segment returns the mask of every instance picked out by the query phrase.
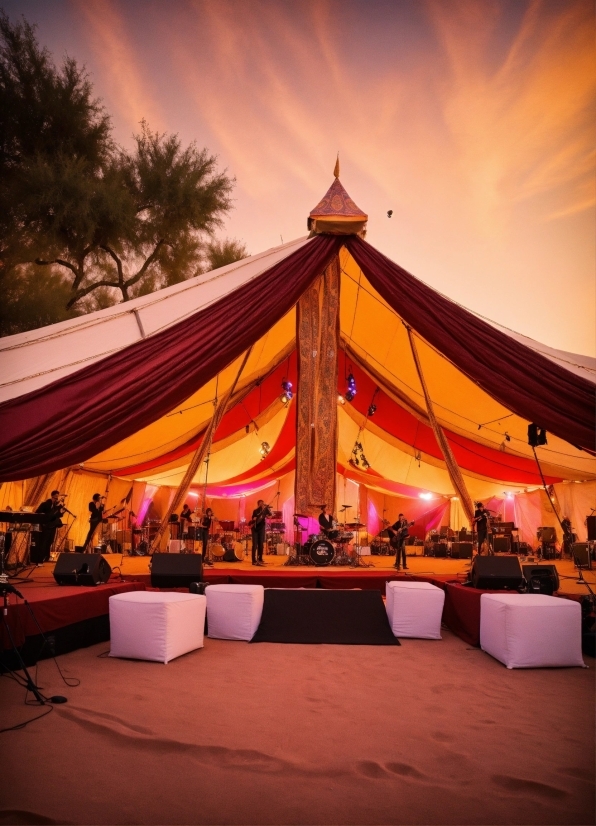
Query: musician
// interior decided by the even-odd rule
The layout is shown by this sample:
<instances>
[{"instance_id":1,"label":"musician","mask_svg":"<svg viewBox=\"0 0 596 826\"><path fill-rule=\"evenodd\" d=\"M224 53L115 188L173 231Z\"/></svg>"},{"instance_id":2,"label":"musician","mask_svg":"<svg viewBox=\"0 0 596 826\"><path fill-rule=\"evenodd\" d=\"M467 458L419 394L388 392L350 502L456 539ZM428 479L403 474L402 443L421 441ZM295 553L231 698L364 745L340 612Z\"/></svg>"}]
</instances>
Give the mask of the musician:
<instances>
[{"instance_id":1,"label":"musician","mask_svg":"<svg viewBox=\"0 0 596 826\"><path fill-rule=\"evenodd\" d=\"M4 549L5 559L7 559L11 548L13 535L13 526L10 522L3 525L4 543ZM13 512L13 508L9 505L6 505L4 509L6 513L7 512Z\"/></svg>"},{"instance_id":2,"label":"musician","mask_svg":"<svg viewBox=\"0 0 596 826\"><path fill-rule=\"evenodd\" d=\"M403 570L408 570L405 546L405 541L409 534L409 524L403 513L400 513L396 522L388 529L390 534L390 543L396 552L394 567L399 570L402 565L403 560Z\"/></svg>"},{"instance_id":3,"label":"musician","mask_svg":"<svg viewBox=\"0 0 596 826\"><path fill-rule=\"evenodd\" d=\"M51 549L54 541L57 528L63 525L61 518L66 509L60 499L60 493L57 489L51 492L51 497L40 504L35 513L45 514L51 517L48 521L40 526L41 537L38 545L32 546L31 561L39 566L45 562L49 561Z\"/></svg>"},{"instance_id":4,"label":"musician","mask_svg":"<svg viewBox=\"0 0 596 826\"><path fill-rule=\"evenodd\" d=\"M203 565L212 566L213 564L208 558L208 540L211 527L213 520L213 513L211 508L207 508L201 518L198 528L198 537L196 537L202 541L202 549Z\"/></svg>"},{"instance_id":5,"label":"musician","mask_svg":"<svg viewBox=\"0 0 596 826\"><path fill-rule=\"evenodd\" d=\"M188 539L188 528L191 522L192 513L187 503L185 503L182 510L180 514L180 539Z\"/></svg>"},{"instance_id":6,"label":"musician","mask_svg":"<svg viewBox=\"0 0 596 826\"><path fill-rule=\"evenodd\" d=\"M575 540L575 535L572 530L571 522L568 516L564 516L561 522L561 526L563 531L563 552L570 557L572 554L572 546Z\"/></svg>"},{"instance_id":7,"label":"musician","mask_svg":"<svg viewBox=\"0 0 596 826\"><path fill-rule=\"evenodd\" d=\"M266 529L266 518L271 516L271 510L269 506L265 504L263 500L258 500L257 507L252 513L252 517L250 521L252 541L252 565L264 566L263 557Z\"/></svg>"},{"instance_id":8,"label":"musician","mask_svg":"<svg viewBox=\"0 0 596 826\"><path fill-rule=\"evenodd\" d=\"M328 509L326 505L321 508L321 513L318 518L319 524L322 531L327 537L332 540L336 539L339 533L337 529L337 522L332 515L328 513Z\"/></svg>"},{"instance_id":9,"label":"musician","mask_svg":"<svg viewBox=\"0 0 596 826\"><path fill-rule=\"evenodd\" d=\"M88 505L88 509L90 513L89 521L90 527L83 546L83 552L86 553L90 552L89 548L92 547L92 541L95 533L99 525L101 524L105 507L104 498L99 493L95 493Z\"/></svg>"},{"instance_id":10,"label":"musician","mask_svg":"<svg viewBox=\"0 0 596 826\"><path fill-rule=\"evenodd\" d=\"M475 524L478 537L478 554L482 554L482 549L483 543L487 540L488 526L488 520L489 512L484 507L482 502L477 502L473 520Z\"/></svg>"}]
</instances>

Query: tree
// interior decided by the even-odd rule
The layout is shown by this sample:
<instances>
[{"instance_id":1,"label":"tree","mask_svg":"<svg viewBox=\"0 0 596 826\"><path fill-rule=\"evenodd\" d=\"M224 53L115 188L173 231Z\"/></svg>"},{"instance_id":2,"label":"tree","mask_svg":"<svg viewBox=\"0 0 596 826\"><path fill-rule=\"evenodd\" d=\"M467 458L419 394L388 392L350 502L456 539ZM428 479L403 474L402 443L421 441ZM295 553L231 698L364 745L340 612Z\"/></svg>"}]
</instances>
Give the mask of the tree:
<instances>
[{"instance_id":1,"label":"tree","mask_svg":"<svg viewBox=\"0 0 596 826\"><path fill-rule=\"evenodd\" d=\"M208 271L222 267L247 257L248 253L244 243L235 239L226 239L219 241L215 239L207 244L205 255L207 263L206 271Z\"/></svg>"},{"instance_id":2,"label":"tree","mask_svg":"<svg viewBox=\"0 0 596 826\"><path fill-rule=\"evenodd\" d=\"M217 169L217 157L193 143L184 148L178 136L152 131L144 121L130 153L112 141L110 120L100 102L92 98L92 86L85 72L69 57L59 69L55 67L48 52L37 44L34 28L25 21L12 25L5 14L0 15L0 278L20 263L35 262L41 273L62 272L62 280L71 286L65 308L87 310L147 293L202 272L212 259L228 262L246 254L243 244L234 240L214 242L213 235L230 209L234 180Z\"/></svg>"},{"instance_id":3,"label":"tree","mask_svg":"<svg viewBox=\"0 0 596 826\"><path fill-rule=\"evenodd\" d=\"M39 210L36 202L42 170L53 170L53 178L62 169L67 170L74 166L92 176L97 176L113 150L109 118L99 101L92 98L92 88L85 71L78 67L75 60L67 57L61 68L56 68L48 51L37 44L34 27L24 20L13 25L5 14L0 11L0 277L17 264L32 260L36 253L48 246L49 239L45 237L44 212Z\"/></svg>"},{"instance_id":4,"label":"tree","mask_svg":"<svg viewBox=\"0 0 596 826\"><path fill-rule=\"evenodd\" d=\"M0 304L0 335L5 336L33 329L80 315L81 309L66 310L65 306L69 296L70 286L59 271L52 267L44 279L40 279L38 269L33 265L20 265L11 268L2 280L2 300Z\"/></svg>"}]
</instances>

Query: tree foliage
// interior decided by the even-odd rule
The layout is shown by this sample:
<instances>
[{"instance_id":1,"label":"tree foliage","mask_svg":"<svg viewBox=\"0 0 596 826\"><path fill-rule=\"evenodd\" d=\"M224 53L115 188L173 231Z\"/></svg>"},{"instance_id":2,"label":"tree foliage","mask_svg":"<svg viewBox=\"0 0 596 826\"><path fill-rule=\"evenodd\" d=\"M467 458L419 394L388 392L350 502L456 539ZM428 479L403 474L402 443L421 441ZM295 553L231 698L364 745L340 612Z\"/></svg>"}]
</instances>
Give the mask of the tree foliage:
<instances>
[{"instance_id":1,"label":"tree foliage","mask_svg":"<svg viewBox=\"0 0 596 826\"><path fill-rule=\"evenodd\" d=\"M194 143L184 147L177 135L153 132L144 121L128 152L112 140L110 117L94 95L87 73L70 57L56 68L48 51L38 45L34 27L24 20L14 24L0 11L0 279L24 277L21 264L35 262L40 281L65 298L65 309L85 311L118 300L128 299L183 280L211 267L212 261L229 261L247 254L243 244L234 240L214 241L214 234L231 208L232 178L217 168L217 158ZM27 282L31 287L32 271L27 267ZM61 273L60 290L56 281L56 272Z\"/></svg>"}]
</instances>

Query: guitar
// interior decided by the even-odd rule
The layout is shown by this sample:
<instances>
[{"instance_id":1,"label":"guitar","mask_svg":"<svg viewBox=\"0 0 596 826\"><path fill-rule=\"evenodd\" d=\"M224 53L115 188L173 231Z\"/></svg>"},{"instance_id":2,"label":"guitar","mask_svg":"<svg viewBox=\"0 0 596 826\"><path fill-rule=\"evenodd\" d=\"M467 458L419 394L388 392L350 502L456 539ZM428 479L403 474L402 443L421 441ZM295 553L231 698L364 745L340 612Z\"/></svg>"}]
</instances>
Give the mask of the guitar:
<instances>
[{"instance_id":1,"label":"guitar","mask_svg":"<svg viewBox=\"0 0 596 826\"><path fill-rule=\"evenodd\" d=\"M267 517L271 516L270 506L267 505L262 509L260 514L255 517L251 518L249 522L249 527L260 527L264 522Z\"/></svg>"},{"instance_id":2,"label":"guitar","mask_svg":"<svg viewBox=\"0 0 596 826\"><path fill-rule=\"evenodd\" d=\"M397 530L391 527L387 528L390 538L390 545L395 548L397 544L403 537L405 537L409 528L414 525L414 521L408 523L401 528Z\"/></svg>"}]
</instances>

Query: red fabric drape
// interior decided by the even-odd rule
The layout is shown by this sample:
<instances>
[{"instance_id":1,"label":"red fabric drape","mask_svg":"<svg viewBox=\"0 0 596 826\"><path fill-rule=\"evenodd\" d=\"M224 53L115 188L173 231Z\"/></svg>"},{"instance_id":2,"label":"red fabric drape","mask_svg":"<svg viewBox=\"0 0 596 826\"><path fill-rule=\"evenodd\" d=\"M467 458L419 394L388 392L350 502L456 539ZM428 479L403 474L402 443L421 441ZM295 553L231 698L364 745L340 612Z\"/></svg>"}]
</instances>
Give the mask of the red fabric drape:
<instances>
[{"instance_id":1,"label":"red fabric drape","mask_svg":"<svg viewBox=\"0 0 596 826\"><path fill-rule=\"evenodd\" d=\"M373 287L382 297L411 327L491 396L517 415L534 422L573 445L593 450L595 445L595 386L587 380L572 373L515 340L439 294L356 236L344 238L344 243Z\"/></svg>"},{"instance_id":2,"label":"red fabric drape","mask_svg":"<svg viewBox=\"0 0 596 826\"><path fill-rule=\"evenodd\" d=\"M82 462L151 423L179 404L236 358L290 310L315 277L319 275L338 251L344 239L317 235L304 246L256 278L202 311L145 340L136 343L86 368L30 393L0 405L0 480L7 481L28 478Z\"/></svg>"}]
</instances>

